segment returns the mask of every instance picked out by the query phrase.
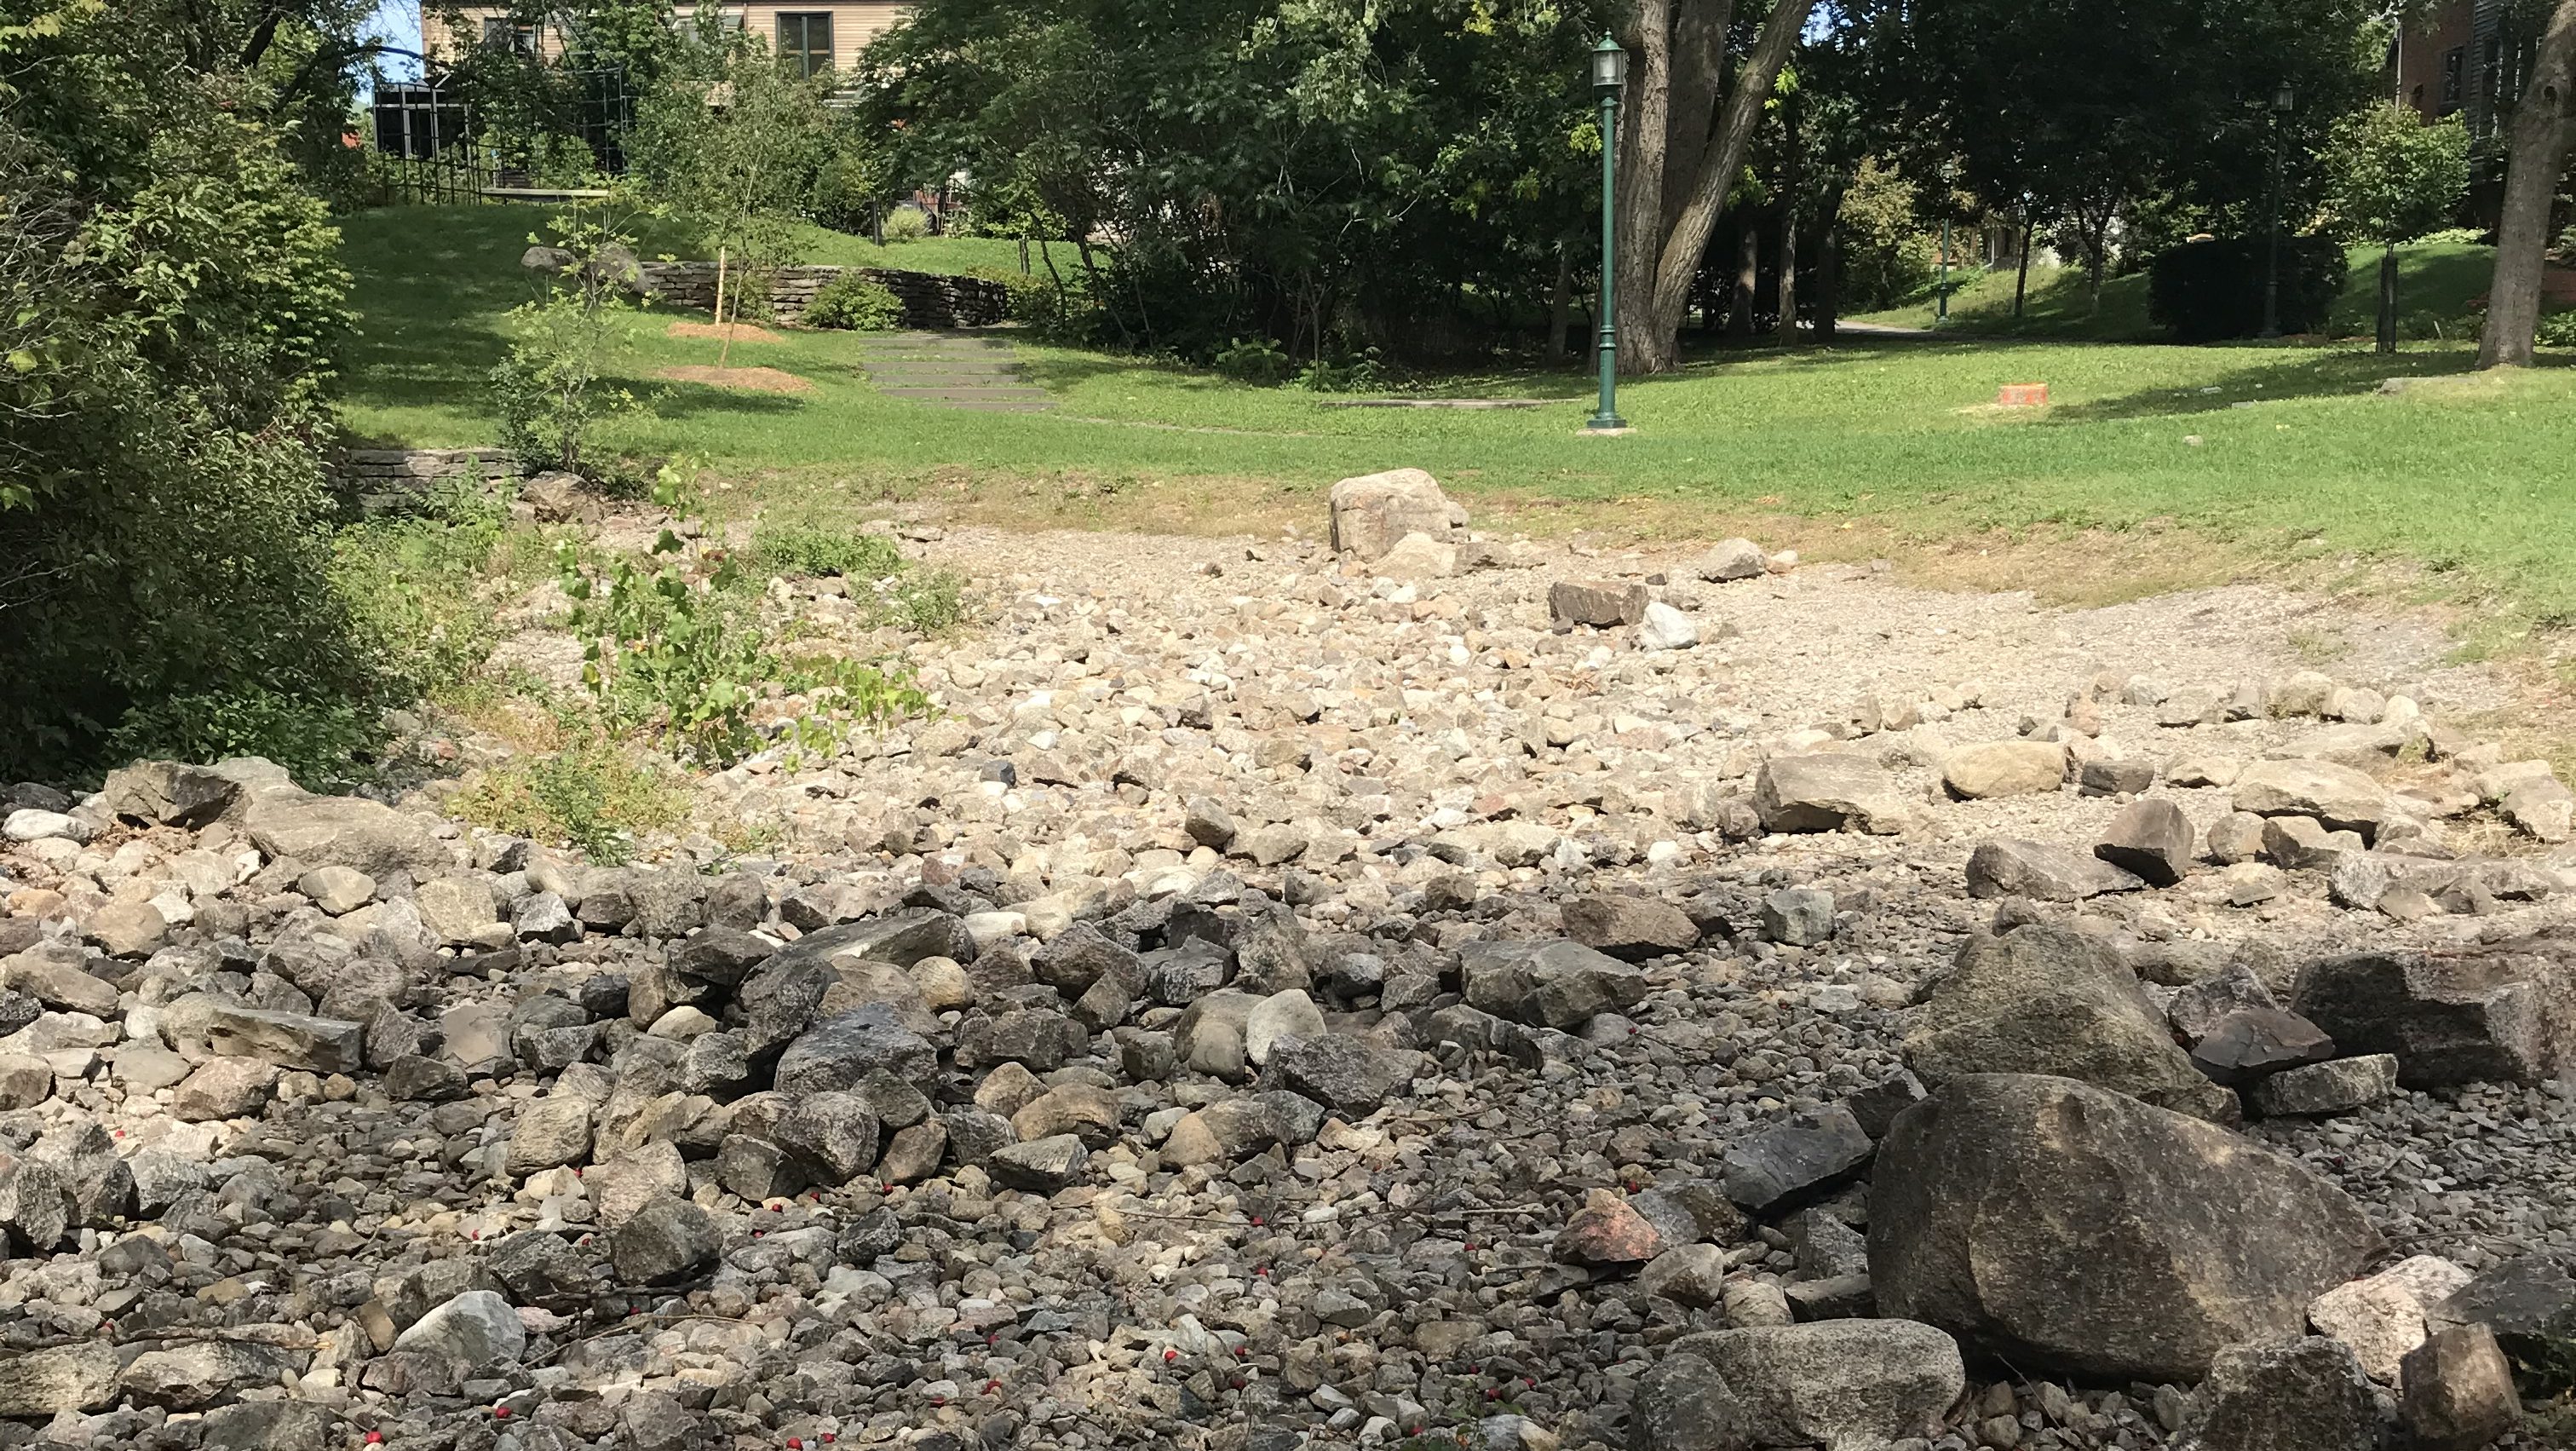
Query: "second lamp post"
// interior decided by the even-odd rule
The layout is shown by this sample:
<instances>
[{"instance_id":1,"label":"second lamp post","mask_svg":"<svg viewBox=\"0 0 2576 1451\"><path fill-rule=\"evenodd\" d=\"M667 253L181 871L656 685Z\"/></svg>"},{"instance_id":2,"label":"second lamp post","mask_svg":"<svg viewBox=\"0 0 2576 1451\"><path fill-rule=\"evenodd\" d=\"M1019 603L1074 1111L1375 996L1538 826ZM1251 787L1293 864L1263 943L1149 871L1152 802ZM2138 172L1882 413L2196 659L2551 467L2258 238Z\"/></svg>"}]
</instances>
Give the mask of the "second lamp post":
<instances>
[{"instance_id":1,"label":"second lamp post","mask_svg":"<svg viewBox=\"0 0 2576 1451\"><path fill-rule=\"evenodd\" d=\"M1599 392L1597 412L1585 421L1587 431L1624 431L1629 425L1617 413L1615 403L1616 380L1615 265L1616 242L1615 195L1618 114L1627 73L1628 57L1607 33L1591 53L1591 80L1600 108L1603 159L1602 182L1602 250L1598 306Z\"/></svg>"}]
</instances>

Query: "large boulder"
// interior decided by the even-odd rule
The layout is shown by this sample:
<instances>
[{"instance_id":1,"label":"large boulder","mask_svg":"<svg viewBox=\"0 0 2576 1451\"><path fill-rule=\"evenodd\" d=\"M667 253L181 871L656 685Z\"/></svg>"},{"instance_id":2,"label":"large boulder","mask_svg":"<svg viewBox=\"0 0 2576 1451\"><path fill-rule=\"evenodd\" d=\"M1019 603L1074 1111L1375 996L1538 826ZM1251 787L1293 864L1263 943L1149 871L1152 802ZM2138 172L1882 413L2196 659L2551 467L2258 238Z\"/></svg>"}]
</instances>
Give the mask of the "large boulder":
<instances>
[{"instance_id":1,"label":"large boulder","mask_svg":"<svg viewBox=\"0 0 2576 1451\"><path fill-rule=\"evenodd\" d=\"M178 762L142 761L109 773L103 787L106 808L119 817L144 823L197 828L209 824L234 804L242 789L238 782L206 769Z\"/></svg>"},{"instance_id":2,"label":"large boulder","mask_svg":"<svg viewBox=\"0 0 2576 1451\"><path fill-rule=\"evenodd\" d=\"M1891 776L1870 758L1845 751L1775 757L1763 763L1757 776L1753 799L1755 809L1766 831L1790 833L1850 830L1879 835L1899 834L1915 823L1917 814Z\"/></svg>"},{"instance_id":3,"label":"large boulder","mask_svg":"<svg viewBox=\"0 0 2576 1451\"><path fill-rule=\"evenodd\" d=\"M2141 890L2145 880L2104 860L2080 855L2068 848L2015 837L1982 841L1971 853L1965 869L1967 889L1971 898L1990 899L2018 896L2038 901L2073 902L2108 893Z\"/></svg>"},{"instance_id":4,"label":"large boulder","mask_svg":"<svg viewBox=\"0 0 2576 1451\"><path fill-rule=\"evenodd\" d=\"M1980 1073L2047 1074L2077 1079L2201 1118L2227 1118L2234 1107L2233 1096L2209 1080L2174 1041L2166 1021L2106 942L2068 927L2034 923L2002 935L1976 935L1963 944L1954 971L1936 985L1912 1018L1904 1048L1908 1065L1929 1086Z\"/></svg>"},{"instance_id":5,"label":"large boulder","mask_svg":"<svg viewBox=\"0 0 2576 1451\"><path fill-rule=\"evenodd\" d=\"M1409 534L1423 533L1436 542L1448 539L1452 525L1452 506L1431 475L1421 469L1406 468L1338 481L1330 492L1331 542L1335 552L1355 554L1365 562L1383 557Z\"/></svg>"},{"instance_id":6,"label":"large boulder","mask_svg":"<svg viewBox=\"0 0 2576 1451\"><path fill-rule=\"evenodd\" d=\"M2292 759L2258 761L2247 767L2233 784L2231 798L2235 810L2263 816L2300 816L2314 818L2330 830L2352 830L2370 840L2392 811L2389 794L2375 779L2354 768L2325 761Z\"/></svg>"},{"instance_id":7,"label":"large boulder","mask_svg":"<svg viewBox=\"0 0 2576 1451\"><path fill-rule=\"evenodd\" d=\"M420 878L451 872L456 864L445 844L433 836L425 819L362 798L315 795L289 788L253 792L241 808L241 824L256 846L272 858L289 857L309 867L345 866L381 879L397 871L407 871Z\"/></svg>"},{"instance_id":8,"label":"large boulder","mask_svg":"<svg viewBox=\"0 0 2576 1451\"><path fill-rule=\"evenodd\" d=\"M1683 1336L1639 1386L1632 1451L1740 1451L1744 1448L1813 1445L1878 1445L1895 1438L1937 1434L1943 1416L1965 1386L1961 1353L1952 1338L1933 1326L1904 1320L1845 1319L1806 1324L1737 1328Z\"/></svg>"},{"instance_id":9,"label":"large boulder","mask_svg":"<svg viewBox=\"0 0 2576 1451\"><path fill-rule=\"evenodd\" d=\"M2311 1300L2355 1275L2380 1249L2379 1237L2350 1198L2294 1161L2217 1126L2069 1079L1983 1073L1958 1079L1900 1117L1878 1151L1869 1200L1868 1263L1881 1310L1940 1326L2025 1371L2052 1370L2107 1380L2194 1381L2227 1345L2298 1336Z\"/></svg>"},{"instance_id":10,"label":"large boulder","mask_svg":"<svg viewBox=\"0 0 2576 1451\"><path fill-rule=\"evenodd\" d=\"M1560 940L1552 942L1469 942L1460 949L1466 1001L1479 1010L1531 1025L1571 1031L1578 1029L1599 1013L1625 1009L1642 1001L1648 986L1641 970L1577 942Z\"/></svg>"},{"instance_id":11,"label":"large boulder","mask_svg":"<svg viewBox=\"0 0 2576 1451\"><path fill-rule=\"evenodd\" d=\"M1638 960L1686 951L1697 943L1700 933L1689 915L1678 906L1660 899L1622 894L1599 893L1569 900L1561 909L1567 936L1583 945L1620 958Z\"/></svg>"},{"instance_id":12,"label":"large boulder","mask_svg":"<svg viewBox=\"0 0 2576 1451\"><path fill-rule=\"evenodd\" d=\"M2301 970L2288 1006L2332 1036L2342 1053L2395 1055L2401 1082L2412 1088L2478 1081L2544 1082L2571 1061L2570 1048L2576 1045L2576 1010L2568 1005L2570 977L2554 940L2538 940L2463 953L2371 952L2319 960Z\"/></svg>"}]
</instances>

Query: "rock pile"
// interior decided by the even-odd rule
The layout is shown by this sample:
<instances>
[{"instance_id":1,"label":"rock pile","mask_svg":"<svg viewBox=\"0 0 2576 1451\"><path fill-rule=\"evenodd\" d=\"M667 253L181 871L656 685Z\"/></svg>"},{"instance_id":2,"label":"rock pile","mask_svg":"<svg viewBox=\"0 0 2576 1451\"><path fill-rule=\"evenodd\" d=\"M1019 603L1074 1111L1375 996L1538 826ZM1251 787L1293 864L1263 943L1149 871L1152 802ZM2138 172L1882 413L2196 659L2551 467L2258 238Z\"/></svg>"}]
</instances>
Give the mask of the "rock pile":
<instances>
[{"instance_id":1,"label":"rock pile","mask_svg":"<svg viewBox=\"0 0 2576 1451\"><path fill-rule=\"evenodd\" d=\"M1828 579L1738 540L1669 570L1478 540L1428 476L1396 474L1334 490L1331 554L1302 545L1162 545L1170 561L983 538L969 560L1006 595L989 629L921 660L942 711L818 768L765 757L711 782L717 809L771 831L770 857L681 838L654 865L602 866L440 817L434 790L398 803L306 794L263 761L138 764L87 795L8 787L0 871L0 1445L476 1451L1382 1445L1721 1451L1759 1446L2372 1447L2384 1426L2463 1451L2519 1434L2508 1357L2576 1331L2560 858L2447 845L2444 822L2542 840L2544 779L2431 723L2414 693L2219 673L2251 648L2221 641L2137 675L1937 681L1898 629L2022 630L1912 595L1875 605L1878 680L1771 669L1889 585Z\"/></svg>"}]
</instances>

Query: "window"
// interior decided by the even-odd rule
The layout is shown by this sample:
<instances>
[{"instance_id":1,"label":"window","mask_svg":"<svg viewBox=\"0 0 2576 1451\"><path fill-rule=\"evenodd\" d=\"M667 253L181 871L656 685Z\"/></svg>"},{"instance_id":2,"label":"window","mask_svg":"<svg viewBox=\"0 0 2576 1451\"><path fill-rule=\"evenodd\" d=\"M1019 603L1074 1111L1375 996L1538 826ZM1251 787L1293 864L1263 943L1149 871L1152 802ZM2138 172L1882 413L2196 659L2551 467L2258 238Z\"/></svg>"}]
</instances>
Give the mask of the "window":
<instances>
[{"instance_id":1,"label":"window","mask_svg":"<svg viewBox=\"0 0 2576 1451\"><path fill-rule=\"evenodd\" d=\"M2465 93L2464 78L2466 47L2454 47L2441 54L2441 98L2438 114L2446 116L2463 106Z\"/></svg>"},{"instance_id":2,"label":"window","mask_svg":"<svg viewBox=\"0 0 2576 1451\"><path fill-rule=\"evenodd\" d=\"M777 15L777 52L783 65L791 75L804 78L831 71L833 67L832 15L827 12L782 12Z\"/></svg>"},{"instance_id":3,"label":"window","mask_svg":"<svg viewBox=\"0 0 2576 1451\"><path fill-rule=\"evenodd\" d=\"M485 17L481 23L481 44L488 49L510 49L525 55L534 55L537 51L534 25L520 24L507 17Z\"/></svg>"}]
</instances>

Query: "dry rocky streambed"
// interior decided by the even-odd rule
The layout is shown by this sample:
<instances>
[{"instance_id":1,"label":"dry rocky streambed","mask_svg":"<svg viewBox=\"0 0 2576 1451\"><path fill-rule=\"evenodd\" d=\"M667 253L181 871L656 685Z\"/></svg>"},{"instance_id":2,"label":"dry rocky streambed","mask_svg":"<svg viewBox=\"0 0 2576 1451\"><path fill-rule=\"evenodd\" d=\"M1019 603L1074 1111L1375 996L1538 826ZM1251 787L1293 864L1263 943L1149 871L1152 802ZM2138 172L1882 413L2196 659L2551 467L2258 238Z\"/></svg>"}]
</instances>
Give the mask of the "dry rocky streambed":
<instances>
[{"instance_id":1,"label":"dry rocky streambed","mask_svg":"<svg viewBox=\"0 0 2576 1451\"><path fill-rule=\"evenodd\" d=\"M2318 1451L2562 1444L2511 1363L2561 1367L2576 1329L2568 839L2576 796L2458 727L2501 702L2430 630L2243 587L2070 613L2017 596L1913 593L1864 568L1800 567L1749 546L1630 557L1476 539L1426 477L1394 474L1339 487L1330 542L914 532L915 548L976 577L989 617L916 658L939 709L820 767L758 759L711 782L714 809L772 829L770 859L727 859L703 836L613 869L441 818L434 792L391 803L304 794L263 761L136 764L82 799L21 785L0 809L0 1446L545 1451L1444 1448L2097 1447ZM2288 643L2325 628L2347 651L2320 675ZM783 584L824 617L836 591Z\"/></svg>"}]
</instances>

